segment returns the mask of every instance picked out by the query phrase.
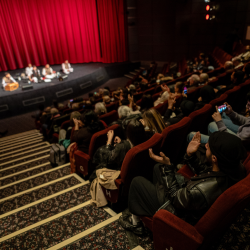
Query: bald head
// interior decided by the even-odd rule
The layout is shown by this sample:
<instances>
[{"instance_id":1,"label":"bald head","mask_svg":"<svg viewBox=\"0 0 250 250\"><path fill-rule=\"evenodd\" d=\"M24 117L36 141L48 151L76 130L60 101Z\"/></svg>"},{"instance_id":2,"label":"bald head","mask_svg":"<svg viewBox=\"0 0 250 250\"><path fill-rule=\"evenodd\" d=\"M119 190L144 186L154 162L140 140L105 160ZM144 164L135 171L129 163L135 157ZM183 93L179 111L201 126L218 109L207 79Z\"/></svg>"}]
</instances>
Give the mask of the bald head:
<instances>
[{"instance_id":1,"label":"bald head","mask_svg":"<svg viewBox=\"0 0 250 250\"><path fill-rule=\"evenodd\" d=\"M204 73L200 74L200 81L201 83L205 83L208 82L209 77L207 73Z\"/></svg>"},{"instance_id":2,"label":"bald head","mask_svg":"<svg viewBox=\"0 0 250 250\"><path fill-rule=\"evenodd\" d=\"M233 69L234 68L233 64L234 63L230 61L226 61L224 65L224 69L227 70Z\"/></svg>"}]
</instances>

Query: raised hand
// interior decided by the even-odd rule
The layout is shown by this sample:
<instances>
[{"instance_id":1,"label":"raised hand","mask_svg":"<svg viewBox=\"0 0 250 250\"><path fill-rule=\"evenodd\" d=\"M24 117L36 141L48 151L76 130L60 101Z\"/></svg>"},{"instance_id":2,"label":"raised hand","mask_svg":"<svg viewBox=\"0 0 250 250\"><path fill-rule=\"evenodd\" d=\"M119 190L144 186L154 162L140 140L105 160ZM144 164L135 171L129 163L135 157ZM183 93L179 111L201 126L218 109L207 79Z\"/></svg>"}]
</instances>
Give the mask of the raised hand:
<instances>
[{"instance_id":1,"label":"raised hand","mask_svg":"<svg viewBox=\"0 0 250 250\"><path fill-rule=\"evenodd\" d=\"M149 151L149 156L155 161L159 163L167 165L171 165L170 160L168 157L167 158L163 152L160 152L160 156L155 155L152 150L152 148L150 148Z\"/></svg>"},{"instance_id":2,"label":"raised hand","mask_svg":"<svg viewBox=\"0 0 250 250\"><path fill-rule=\"evenodd\" d=\"M213 118L215 122L221 121L222 119L220 112L219 113L218 108L216 105L216 112L212 115L212 119Z\"/></svg>"},{"instance_id":3,"label":"raised hand","mask_svg":"<svg viewBox=\"0 0 250 250\"><path fill-rule=\"evenodd\" d=\"M192 139L189 144L187 148L187 155L190 156L194 154L198 149L201 143L200 144L201 139L201 135L200 132L197 132Z\"/></svg>"},{"instance_id":4,"label":"raised hand","mask_svg":"<svg viewBox=\"0 0 250 250\"><path fill-rule=\"evenodd\" d=\"M230 106L227 102L223 103L227 106L227 110L226 108L225 112L228 116L229 115L233 112L233 110L231 106L231 104Z\"/></svg>"},{"instance_id":5,"label":"raised hand","mask_svg":"<svg viewBox=\"0 0 250 250\"><path fill-rule=\"evenodd\" d=\"M107 144L111 144L112 142L112 141L114 134L114 130L109 130L107 134L107 140L108 138L107 143Z\"/></svg>"}]
</instances>

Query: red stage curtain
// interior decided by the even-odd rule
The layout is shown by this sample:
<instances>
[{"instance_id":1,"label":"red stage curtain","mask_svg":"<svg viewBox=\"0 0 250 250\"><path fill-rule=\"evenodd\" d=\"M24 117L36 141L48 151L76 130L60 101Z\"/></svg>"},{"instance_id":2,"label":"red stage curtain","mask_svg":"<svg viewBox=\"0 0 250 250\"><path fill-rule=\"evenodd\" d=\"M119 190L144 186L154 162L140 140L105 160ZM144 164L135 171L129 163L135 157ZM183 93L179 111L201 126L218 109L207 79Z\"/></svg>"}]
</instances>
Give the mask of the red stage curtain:
<instances>
[{"instance_id":1,"label":"red stage curtain","mask_svg":"<svg viewBox=\"0 0 250 250\"><path fill-rule=\"evenodd\" d=\"M48 64L60 64L66 59L73 63L103 62L107 63L127 61L125 26L124 23L124 5L123 0L29 0L8 0L4 1L0 1L0 71L5 71L9 69L24 68L29 62L38 66Z\"/></svg>"}]
</instances>

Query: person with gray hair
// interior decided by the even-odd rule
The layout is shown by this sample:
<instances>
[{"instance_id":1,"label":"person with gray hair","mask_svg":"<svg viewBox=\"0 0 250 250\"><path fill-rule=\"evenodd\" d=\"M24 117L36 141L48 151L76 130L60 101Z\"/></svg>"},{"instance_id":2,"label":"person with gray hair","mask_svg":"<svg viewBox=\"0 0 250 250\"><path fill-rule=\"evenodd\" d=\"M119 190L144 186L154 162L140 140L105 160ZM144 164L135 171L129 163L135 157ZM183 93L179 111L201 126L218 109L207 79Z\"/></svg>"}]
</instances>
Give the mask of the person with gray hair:
<instances>
[{"instance_id":1,"label":"person with gray hair","mask_svg":"<svg viewBox=\"0 0 250 250\"><path fill-rule=\"evenodd\" d=\"M189 84L190 88L189 86L188 90L192 90L196 88L200 82L200 77L198 75L194 74L188 79Z\"/></svg>"},{"instance_id":2,"label":"person with gray hair","mask_svg":"<svg viewBox=\"0 0 250 250\"><path fill-rule=\"evenodd\" d=\"M132 109L127 106L123 105L119 107L118 110L118 115L120 119L122 119L130 115L131 115Z\"/></svg>"},{"instance_id":3,"label":"person with gray hair","mask_svg":"<svg viewBox=\"0 0 250 250\"><path fill-rule=\"evenodd\" d=\"M95 104L95 110L94 110L97 115L100 116L107 113L107 110L105 106L102 102L99 102Z\"/></svg>"}]
</instances>

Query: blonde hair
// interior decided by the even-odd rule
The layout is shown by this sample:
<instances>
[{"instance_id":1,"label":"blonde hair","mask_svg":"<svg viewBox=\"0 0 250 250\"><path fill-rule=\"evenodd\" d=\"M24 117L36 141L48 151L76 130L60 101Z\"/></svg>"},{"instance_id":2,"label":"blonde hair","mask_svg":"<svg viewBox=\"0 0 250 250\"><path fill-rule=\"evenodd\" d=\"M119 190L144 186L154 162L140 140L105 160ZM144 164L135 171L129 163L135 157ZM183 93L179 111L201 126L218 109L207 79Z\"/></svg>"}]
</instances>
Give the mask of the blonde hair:
<instances>
[{"instance_id":1,"label":"blonde hair","mask_svg":"<svg viewBox=\"0 0 250 250\"><path fill-rule=\"evenodd\" d=\"M143 120L144 120L146 127L147 125L150 131L154 131L156 133L161 133L164 129L166 127L165 123L160 114L156 109L152 108L144 112L143 116Z\"/></svg>"}]
</instances>

